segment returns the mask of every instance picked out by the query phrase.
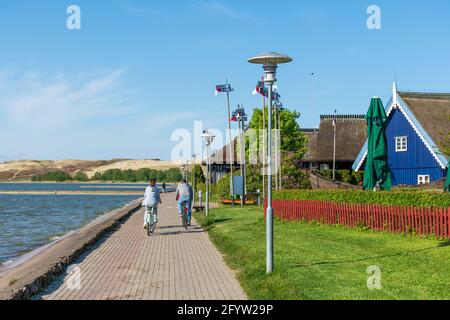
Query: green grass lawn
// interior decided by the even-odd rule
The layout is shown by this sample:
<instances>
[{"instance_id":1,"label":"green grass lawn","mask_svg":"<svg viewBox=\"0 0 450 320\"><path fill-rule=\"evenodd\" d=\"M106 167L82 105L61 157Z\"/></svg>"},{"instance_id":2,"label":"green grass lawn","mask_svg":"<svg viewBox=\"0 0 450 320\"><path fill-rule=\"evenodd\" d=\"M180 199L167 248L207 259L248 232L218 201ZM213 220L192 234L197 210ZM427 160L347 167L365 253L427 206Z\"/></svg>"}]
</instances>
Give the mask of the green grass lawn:
<instances>
[{"instance_id":1,"label":"green grass lawn","mask_svg":"<svg viewBox=\"0 0 450 320\"><path fill-rule=\"evenodd\" d=\"M213 242L224 255L226 263L235 271L242 286L250 299L436 299L450 299L450 241L425 239L415 236L400 235L348 229L340 226L331 226L298 222L275 221L275 273L269 276L265 275L265 225L263 209L250 207L233 209L225 208L213 210L206 219L203 213L196 214L197 221L207 230ZM368 290L367 285L367 267L377 265L381 270L382 290Z\"/></svg>"}]
</instances>

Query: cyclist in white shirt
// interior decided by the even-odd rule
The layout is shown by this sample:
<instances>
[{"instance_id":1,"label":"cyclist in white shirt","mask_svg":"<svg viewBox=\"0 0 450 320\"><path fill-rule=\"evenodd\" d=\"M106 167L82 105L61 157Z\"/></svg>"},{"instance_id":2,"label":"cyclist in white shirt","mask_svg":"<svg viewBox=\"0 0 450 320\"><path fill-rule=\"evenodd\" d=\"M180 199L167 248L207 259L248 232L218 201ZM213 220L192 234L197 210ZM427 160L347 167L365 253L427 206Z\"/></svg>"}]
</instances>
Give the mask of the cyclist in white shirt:
<instances>
[{"instance_id":1,"label":"cyclist in white shirt","mask_svg":"<svg viewBox=\"0 0 450 320\"><path fill-rule=\"evenodd\" d=\"M156 185L156 179L151 179L150 182L149 186L146 188L142 205L143 206L145 207L144 224L144 229L147 228L147 222L146 224L147 219L147 215L151 213L153 207L156 222L158 221L157 216L158 204L161 204L162 202L160 195L160 192Z\"/></svg>"}]
</instances>

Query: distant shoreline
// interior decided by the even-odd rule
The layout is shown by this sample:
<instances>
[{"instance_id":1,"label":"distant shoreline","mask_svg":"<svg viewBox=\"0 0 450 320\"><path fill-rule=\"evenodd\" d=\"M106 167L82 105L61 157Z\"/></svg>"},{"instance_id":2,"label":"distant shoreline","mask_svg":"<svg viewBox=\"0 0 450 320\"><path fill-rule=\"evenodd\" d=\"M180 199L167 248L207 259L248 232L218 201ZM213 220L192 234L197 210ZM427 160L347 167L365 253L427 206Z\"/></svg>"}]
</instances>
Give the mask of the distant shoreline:
<instances>
[{"instance_id":1,"label":"distant shoreline","mask_svg":"<svg viewBox=\"0 0 450 320\"><path fill-rule=\"evenodd\" d=\"M142 196L143 191L138 192L136 191L77 191L65 190L61 191L56 191L0 191L0 195L94 195L103 196L101 195L108 196Z\"/></svg>"},{"instance_id":2,"label":"distant shoreline","mask_svg":"<svg viewBox=\"0 0 450 320\"><path fill-rule=\"evenodd\" d=\"M85 185L94 184L104 184L106 185L110 184L133 185L137 185L148 184L148 181L136 182L114 181L80 181L66 181L62 182L50 181L41 181L22 180L18 181L0 181L0 184L87 184ZM157 181L157 183L161 183L164 182L168 185L173 185L177 182Z\"/></svg>"}]
</instances>

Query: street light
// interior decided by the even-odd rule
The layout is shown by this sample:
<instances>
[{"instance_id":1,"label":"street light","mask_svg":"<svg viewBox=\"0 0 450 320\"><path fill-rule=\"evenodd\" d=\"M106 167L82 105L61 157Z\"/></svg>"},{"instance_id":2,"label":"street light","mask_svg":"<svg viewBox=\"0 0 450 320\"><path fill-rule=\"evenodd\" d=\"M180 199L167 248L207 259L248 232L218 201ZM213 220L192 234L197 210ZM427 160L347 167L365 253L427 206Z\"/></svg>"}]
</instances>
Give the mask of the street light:
<instances>
[{"instance_id":1,"label":"street light","mask_svg":"<svg viewBox=\"0 0 450 320\"><path fill-rule=\"evenodd\" d=\"M196 160L197 156L198 155L194 154L192 156L193 169L192 170L193 179L193 183L192 187L193 189L193 205L195 208L196 203L195 200L196 176Z\"/></svg>"},{"instance_id":2,"label":"street light","mask_svg":"<svg viewBox=\"0 0 450 320\"><path fill-rule=\"evenodd\" d=\"M230 97L230 93L234 90L228 82L228 80L227 80L225 85L217 85L216 88L216 94L225 92L227 95L228 117L228 127L229 143L229 147L227 151L228 156L230 164L230 168L231 182L230 180L231 188L231 193L232 195L231 204L234 208L235 203L234 198L234 193L233 168L235 155L234 152L234 144L232 136L231 124L231 120Z\"/></svg>"},{"instance_id":3,"label":"street light","mask_svg":"<svg viewBox=\"0 0 450 320\"><path fill-rule=\"evenodd\" d=\"M243 187L243 193L241 196L241 206L244 206L246 199L247 190L246 183L246 165L245 144L246 146L245 137L245 122L248 121L247 115L244 108L238 104L237 110L232 113L231 121L237 121L238 123L240 142L240 153L241 161L240 159L241 165L240 163L242 181Z\"/></svg>"},{"instance_id":4,"label":"street light","mask_svg":"<svg viewBox=\"0 0 450 320\"><path fill-rule=\"evenodd\" d=\"M251 58L247 61L250 63L263 65L264 73L264 82L268 84L268 96L269 100L268 111L268 158L267 162L268 166L268 194L267 198L266 221L266 272L269 274L273 272L273 219L272 196L272 99L273 85L276 80L276 71L278 64L288 63L294 60L288 56L273 52L268 53L262 54Z\"/></svg>"},{"instance_id":5,"label":"street light","mask_svg":"<svg viewBox=\"0 0 450 320\"><path fill-rule=\"evenodd\" d=\"M210 174L210 146L213 142L215 138L216 137L208 133L208 130L204 130L203 134L201 136L205 141L207 148L207 169L206 190L206 196L205 194L206 200L206 216L208 216L209 212L209 194Z\"/></svg>"}]
</instances>

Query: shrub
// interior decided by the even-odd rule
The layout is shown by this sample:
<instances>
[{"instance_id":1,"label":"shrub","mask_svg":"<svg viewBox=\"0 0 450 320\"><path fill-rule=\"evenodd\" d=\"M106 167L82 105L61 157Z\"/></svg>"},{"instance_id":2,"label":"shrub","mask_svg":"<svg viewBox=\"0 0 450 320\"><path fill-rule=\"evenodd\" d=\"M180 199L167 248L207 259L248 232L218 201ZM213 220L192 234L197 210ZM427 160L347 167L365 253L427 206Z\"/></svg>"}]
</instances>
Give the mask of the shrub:
<instances>
[{"instance_id":1,"label":"shrub","mask_svg":"<svg viewBox=\"0 0 450 320\"><path fill-rule=\"evenodd\" d=\"M356 185L362 185L364 174L365 173L361 171L357 172L349 170L336 170L336 180L342 182L349 184ZM332 179L332 170L321 170L320 169L319 174L330 179Z\"/></svg>"},{"instance_id":2,"label":"shrub","mask_svg":"<svg viewBox=\"0 0 450 320\"><path fill-rule=\"evenodd\" d=\"M73 179L77 181L81 181L84 182L89 180L89 179L86 173L81 172L77 172L79 173L76 173Z\"/></svg>"},{"instance_id":3,"label":"shrub","mask_svg":"<svg viewBox=\"0 0 450 320\"><path fill-rule=\"evenodd\" d=\"M365 204L399 205L404 206L429 207L442 207L446 208L450 207L450 195L443 193L400 191L384 192L380 192L353 190L291 190L287 191L278 191L274 193L274 199L289 200L315 200L342 203Z\"/></svg>"},{"instance_id":4,"label":"shrub","mask_svg":"<svg viewBox=\"0 0 450 320\"><path fill-rule=\"evenodd\" d=\"M34 182L38 182L47 181L57 182L72 181L73 179L69 174L63 171L54 171L56 172L51 172L41 175L39 175L33 176L31 180Z\"/></svg>"}]
</instances>

